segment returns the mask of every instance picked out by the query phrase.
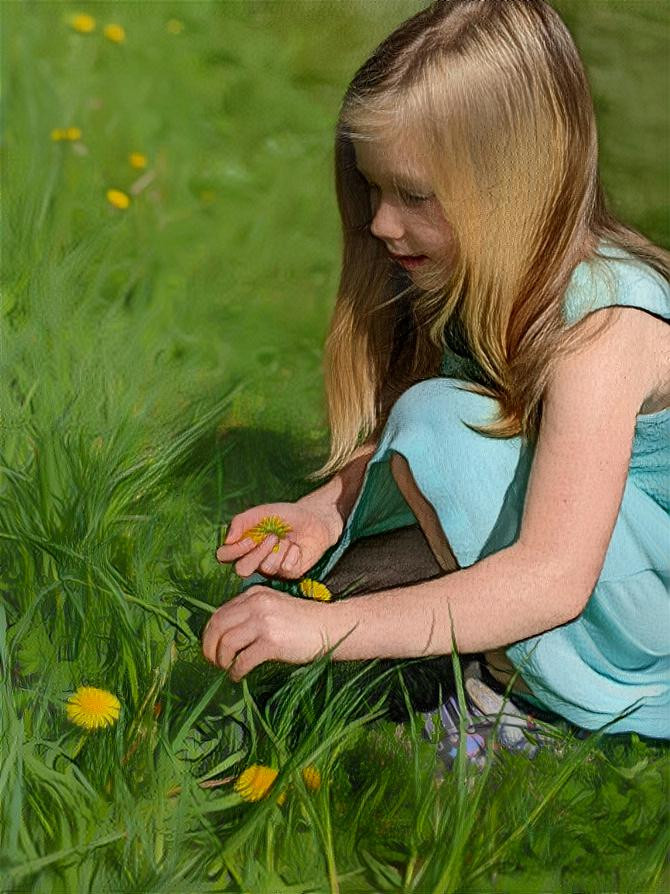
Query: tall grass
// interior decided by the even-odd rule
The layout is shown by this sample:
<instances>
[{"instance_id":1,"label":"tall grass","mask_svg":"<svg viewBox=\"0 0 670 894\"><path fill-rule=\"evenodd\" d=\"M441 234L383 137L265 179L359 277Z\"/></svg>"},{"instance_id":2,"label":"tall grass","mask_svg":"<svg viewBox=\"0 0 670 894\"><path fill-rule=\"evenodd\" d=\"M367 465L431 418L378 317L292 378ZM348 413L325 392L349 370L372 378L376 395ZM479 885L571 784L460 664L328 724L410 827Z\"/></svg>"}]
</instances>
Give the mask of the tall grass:
<instances>
[{"instance_id":1,"label":"tall grass","mask_svg":"<svg viewBox=\"0 0 670 894\"><path fill-rule=\"evenodd\" d=\"M331 180L331 128L346 81L374 44L421 3L278 2L44 3L3 4L3 267L0 486L0 875L2 891L249 891L258 892L666 891L668 761L662 745L630 737L576 739L564 728L534 761L501 751L478 776L461 760L441 784L435 780L436 745L423 739L418 715L398 730L384 718L382 701L367 675L335 682L328 659L284 673L262 666L239 686L203 662L200 634L210 611L237 593L239 578L213 560L223 524L241 508L271 499L295 499L308 488L303 477L325 457L326 434L319 358L338 273L338 226ZM602 126L605 174L624 216L665 245L669 238L658 187L668 182L657 140L668 139L658 72L667 49L667 6L654 3L560 3L591 64ZM83 683L109 689L122 701L120 720L113 728L83 735L65 717L66 696ZM234 791L231 780L252 762L272 764L281 771L267 799L248 804ZM96 16L97 30L85 36L69 28L68 16L81 10ZM102 25L113 20L125 25L128 40L117 46L102 36ZM76 143L51 141L51 128L73 125L83 130ZM104 198L108 187L129 191L129 209L115 210ZM312 762L322 773L319 791L307 789L300 770ZM261 709L253 694L271 683L277 690ZM147 154L147 170L130 168L130 151ZM626 52L632 34L645 50L633 58ZM176 34L165 25L176 18L184 27Z\"/></svg>"}]
</instances>

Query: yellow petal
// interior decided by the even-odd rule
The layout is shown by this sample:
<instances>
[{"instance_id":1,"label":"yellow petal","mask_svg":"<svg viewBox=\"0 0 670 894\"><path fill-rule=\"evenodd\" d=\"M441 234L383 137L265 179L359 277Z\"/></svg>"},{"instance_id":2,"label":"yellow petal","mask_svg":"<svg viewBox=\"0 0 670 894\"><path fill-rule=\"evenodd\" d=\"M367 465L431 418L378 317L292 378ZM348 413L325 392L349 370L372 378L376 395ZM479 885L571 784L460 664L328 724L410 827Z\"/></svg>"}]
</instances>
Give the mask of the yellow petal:
<instances>
[{"instance_id":1,"label":"yellow petal","mask_svg":"<svg viewBox=\"0 0 670 894\"><path fill-rule=\"evenodd\" d=\"M175 19L170 19L166 24L166 29L169 33L174 34L179 34L184 28L184 23L179 20Z\"/></svg>"},{"instance_id":2,"label":"yellow petal","mask_svg":"<svg viewBox=\"0 0 670 894\"><path fill-rule=\"evenodd\" d=\"M74 16L70 22L73 29L80 33L89 33L93 31L96 25L95 20L91 15L83 13Z\"/></svg>"},{"instance_id":3,"label":"yellow petal","mask_svg":"<svg viewBox=\"0 0 670 894\"><path fill-rule=\"evenodd\" d=\"M107 200L115 207L121 209L125 209L129 207L130 201L130 197L122 191L115 189L108 189L106 193Z\"/></svg>"},{"instance_id":4,"label":"yellow petal","mask_svg":"<svg viewBox=\"0 0 670 894\"><path fill-rule=\"evenodd\" d=\"M65 135L68 140L78 140L82 137L82 132L80 128L76 127L71 127L66 129Z\"/></svg>"},{"instance_id":5,"label":"yellow petal","mask_svg":"<svg viewBox=\"0 0 670 894\"><path fill-rule=\"evenodd\" d=\"M60 141L66 138L66 131L60 128L56 128L51 131L50 136L53 141Z\"/></svg>"}]
</instances>

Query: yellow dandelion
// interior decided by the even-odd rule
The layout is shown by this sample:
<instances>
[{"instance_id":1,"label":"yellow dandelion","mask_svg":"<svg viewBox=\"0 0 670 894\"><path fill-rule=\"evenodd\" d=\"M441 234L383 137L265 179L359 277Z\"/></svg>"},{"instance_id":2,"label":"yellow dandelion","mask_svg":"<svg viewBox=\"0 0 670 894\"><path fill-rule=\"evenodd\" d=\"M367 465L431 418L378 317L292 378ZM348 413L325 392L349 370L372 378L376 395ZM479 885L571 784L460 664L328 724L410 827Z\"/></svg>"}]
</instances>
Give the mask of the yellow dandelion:
<instances>
[{"instance_id":1,"label":"yellow dandelion","mask_svg":"<svg viewBox=\"0 0 670 894\"><path fill-rule=\"evenodd\" d=\"M95 30L96 24L95 19L89 14L82 13L76 15L72 18L70 23L72 28L79 33L90 33Z\"/></svg>"},{"instance_id":2,"label":"yellow dandelion","mask_svg":"<svg viewBox=\"0 0 670 894\"><path fill-rule=\"evenodd\" d=\"M274 515L265 517L253 527L245 531L240 539L247 537L251 538L255 544L259 544L270 534L275 534L280 540L284 538L286 534L293 529L278 516ZM279 550L279 542L273 548L273 553Z\"/></svg>"},{"instance_id":3,"label":"yellow dandelion","mask_svg":"<svg viewBox=\"0 0 670 894\"><path fill-rule=\"evenodd\" d=\"M235 782L234 788L246 801L257 801L267 797L278 775L278 770L265 765L252 764L243 771ZM283 791L278 797L277 803L281 805L285 802L287 792Z\"/></svg>"},{"instance_id":4,"label":"yellow dandelion","mask_svg":"<svg viewBox=\"0 0 670 894\"><path fill-rule=\"evenodd\" d=\"M175 19L169 19L166 24L166 29L169 33L174 34L178 34L182 32L184 28L184 23L179 20Z\"/></svg>"},{"instance_id":5,"label":"yellow dandelion","mask_svg":"<svg viewBox=\"0 0 670 894\"><path fill-rule=\"evenodd\" d=\"M65 132L65 138L72 141L78 140L82 137L82 132L80 128L76 127L68 127Z\"/></svg>"},{"instance_id":6,"label":"yellow dandelion","mask_svg":"<svg viewBox=\"0 0 670 894\"><path fill-rule=\"evenodd\" d=\"M113 725L118 718L120 711L120 703L116 696L109 692L95 687L82 686L78 688L76 692L67 700L66 711L68 718L74 723L86 729L91 730Z\"/></svg>"},{"instance_id":7,"label":"yellow dandelion","mask_svg":"<svg viewBox=\"0 0 670 894\"><path fill-rule=\"evenodd\" d=\"M112 42L119 43L123 43L127 37L124 28L120 25L111 23L106 25L103 30L103 33L106 38Z\"/></svg>"},{"instance_id":8,"label":"yellow dandelion","mask_svg":"<svg viewBox=\"0 0 670 894\"><path fill-rule=\"evenodd\" d=\"M309 765L302 770L302 775L307 787L314 791L319 789L321 782L321 776L319 771L315 765Z\"/></svg>"},{"instance_id":9,"label":"yellow dandelion","mask_svg":"<svg viewBox=\"0 0 670 894\"><path fill-rule=\"evenodd\" d=\"M51 130L50 136L53 141L59 141L67 139L66 133L67 133L65 129L60 128L56 128Z\"/></svg>"},{"instance_id":10,"label":"yellow dandelion","mask_svg":"<svg viewBox=\"0 0 670 894\"><path fill-rule=\"evenodd\" d=\"M131 152L128 158L130 164L133 168L140 169L145 168L147 164L147 159L145 155L141 153L137 152Z\"/></svg>"},{"instance_id":11,"label":"yellow dandelion","mask_svg":"<svg viewBox=\"0 0 670 894\"><path fill-rule=\"evenodd\" d=\"M125 193L116 189L108 189L106 193L107 200L115 207L121 209L125 209L129 207L130 201L130 197Z\"/></svg>"},{"instance_id":12,"label":"yellow dandelion","mask_svg":"<svg viewBox=\"0 0 670 894\"><path fill-rule=\"evenodd\" d=\"M326 585L318 581L309 578L305 578L300 581L299 586L301 591L306 597L322 601L330 601L333 596Z\"/></svg>"}]
</instances>

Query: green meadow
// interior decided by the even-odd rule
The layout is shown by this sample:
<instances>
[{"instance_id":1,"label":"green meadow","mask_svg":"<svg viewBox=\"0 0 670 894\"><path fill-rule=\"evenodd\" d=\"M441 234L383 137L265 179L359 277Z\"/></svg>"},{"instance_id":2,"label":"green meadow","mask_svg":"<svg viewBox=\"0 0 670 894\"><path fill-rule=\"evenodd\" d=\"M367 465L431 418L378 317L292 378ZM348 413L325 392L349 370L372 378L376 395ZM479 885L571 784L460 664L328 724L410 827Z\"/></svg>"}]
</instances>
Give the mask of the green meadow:
<instances>
[{"instance_id":1,"label":"green meadow","mask_svg":"<svg viewBox=\"0 0 670 894\"><path fill-rule=\"evenodd\" d=\"M0 891L4 892L230 892L264 894L411 892L669 892L668 748L632 735L579 738L562 726L535 759L497 750L481 774L467 768L463 755L441 783L435 778L436 745L422 739L418 712L400 729L386 718L378 686L397 684L354 675L336 685L327 658L305 667L259 667L237 685L202 659L199 637L211 611L238 592L242 581L213 555L233 514L262 502L296 499L316 486L305 478L325 460L329 444L320 359L339 276L340 236L332 173L333 128L343 92L358 66L392 28L424 5L414 0L221 0L70 3L2 0L2 275L0 496ZM557 3L586 61L598 115L603 183L616 214L660 244L670 246L667 83L670 7L667 0L562 0ZM89 732L67 718L67 699L82 685L109 691L120 701L118 720ZM234 781L252 763L279 771L268 796L252 802L235 790ZM76 13L93 17L94 30L76 31L70 21ZM110 202L107 190L118 190L131 199L125 209ZM122 25L125 40L104 35L107 24ZM310 765L320 772L318 788L301 773Z\"/></svg>"}]
</instances>

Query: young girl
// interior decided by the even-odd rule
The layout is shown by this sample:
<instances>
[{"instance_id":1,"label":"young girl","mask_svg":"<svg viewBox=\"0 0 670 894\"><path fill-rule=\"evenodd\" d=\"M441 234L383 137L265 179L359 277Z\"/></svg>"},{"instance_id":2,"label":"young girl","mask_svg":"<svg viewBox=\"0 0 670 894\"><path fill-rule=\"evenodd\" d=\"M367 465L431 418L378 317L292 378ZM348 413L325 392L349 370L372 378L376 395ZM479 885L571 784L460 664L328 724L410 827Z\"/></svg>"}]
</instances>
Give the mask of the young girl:
<instances>
[{"instance_id":1,"label":"young girl","mask_svg":"<svg viewBox=\"0 0 670 894\"><path fill-rule=\"evenodd\" d=\"M483 653L491 673L503 683L518 669L515 690L520 699L559 715L581 728L670 737L670 255L610 213L599 181L595 116L586 75L569 31L545 0L438 0L396 28L357 72L346 93L336 128L334 173L344 238L341 279L325 352L325 379L332 436L331 457L311 478L333 477L299 501L258 506L236 515L217 557L248 579L244 591L213 614L202 639L204 655L239 680L264 660L306 663L349 633L333 654L334 660L447 655L452 649L452 626L459 653ZM269 578L325 577L356 540L418 523L442 571L429 578L330 603L296 599L266 585ZM279 514L292 528L286 537L269 536L259 545L241 534L269 514Z\"/></svg>"}]
</instances>

